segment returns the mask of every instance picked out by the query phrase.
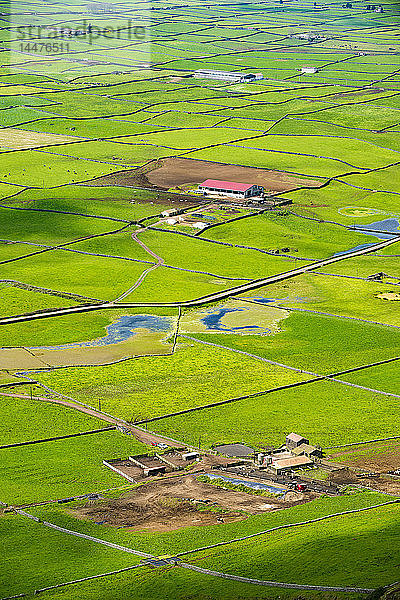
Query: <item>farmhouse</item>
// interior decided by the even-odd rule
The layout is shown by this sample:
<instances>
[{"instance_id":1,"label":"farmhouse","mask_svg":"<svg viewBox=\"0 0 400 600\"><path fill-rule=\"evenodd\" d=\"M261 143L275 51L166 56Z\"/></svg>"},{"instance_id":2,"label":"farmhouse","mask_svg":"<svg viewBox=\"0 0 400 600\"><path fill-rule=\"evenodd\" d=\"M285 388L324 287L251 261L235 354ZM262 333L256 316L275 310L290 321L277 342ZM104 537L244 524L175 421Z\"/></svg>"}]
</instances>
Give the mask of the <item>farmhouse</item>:
<instances>
[{"instance_id":1,"label":"farmhouse","mask_svg":"<svg viewBox=\"0 0 400 600\"><path fill-rule=\"evenodd\" d=\"M291 451L295 448L299 447L302 444L309 444L309 440L296 433L290 433L286 438L286 448L290 451Z\"/></svg>"},{"instance_id":2,"label":"farmhouse","mask_svg":"<svg viewBox=\"0 0 400 600\"><path fill-rule=\"evenodd\" d=\"M197 187L204 195L211 194L216 195L214 194L238 198L248 198L262 195L264 191L264 188L255 184L230 182L226 181L207 179Z\"/></svg>"}]
</instances>

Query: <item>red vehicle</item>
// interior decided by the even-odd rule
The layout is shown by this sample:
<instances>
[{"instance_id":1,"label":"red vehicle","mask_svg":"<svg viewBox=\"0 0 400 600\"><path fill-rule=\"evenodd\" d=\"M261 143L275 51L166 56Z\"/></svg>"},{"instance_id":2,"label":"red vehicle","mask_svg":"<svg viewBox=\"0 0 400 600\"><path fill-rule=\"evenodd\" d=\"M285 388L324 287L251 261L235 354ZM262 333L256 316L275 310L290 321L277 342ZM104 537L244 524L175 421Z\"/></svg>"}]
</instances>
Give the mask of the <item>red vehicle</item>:
<instances>
[{"instance_id":1,"label":"red vehicle","mask_svg":"<svg viewBox=\"0 0 400 600\"><path fill-rule=\"evenodd\" d=\"M295 490L302 492L307 490L307 485L305 484L297 483L296 486Z\"/></svg>"}]
</instances>

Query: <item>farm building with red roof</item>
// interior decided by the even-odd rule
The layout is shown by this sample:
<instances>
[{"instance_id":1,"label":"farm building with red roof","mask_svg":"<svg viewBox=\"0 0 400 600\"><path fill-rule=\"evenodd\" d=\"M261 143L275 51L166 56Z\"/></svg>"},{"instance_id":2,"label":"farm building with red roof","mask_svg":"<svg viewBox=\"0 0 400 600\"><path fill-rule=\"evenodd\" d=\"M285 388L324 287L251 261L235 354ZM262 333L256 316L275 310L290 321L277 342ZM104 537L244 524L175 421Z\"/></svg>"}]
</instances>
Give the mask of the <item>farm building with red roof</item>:
<instances>
[{"instance_id":1,"label":"farm building with red roof","mask_svg":"<svg viewBox=\"0 0 400 600\"><path fill-rule=\"evenodd\" d=\"M264 188L255 184L241 183L209 179L208 179L201 183L198 189L205 195L209 194L216 195L221 195L239 198L248 198L254 196L259 196L263 194Z\"/></svg>"}]
</instances>

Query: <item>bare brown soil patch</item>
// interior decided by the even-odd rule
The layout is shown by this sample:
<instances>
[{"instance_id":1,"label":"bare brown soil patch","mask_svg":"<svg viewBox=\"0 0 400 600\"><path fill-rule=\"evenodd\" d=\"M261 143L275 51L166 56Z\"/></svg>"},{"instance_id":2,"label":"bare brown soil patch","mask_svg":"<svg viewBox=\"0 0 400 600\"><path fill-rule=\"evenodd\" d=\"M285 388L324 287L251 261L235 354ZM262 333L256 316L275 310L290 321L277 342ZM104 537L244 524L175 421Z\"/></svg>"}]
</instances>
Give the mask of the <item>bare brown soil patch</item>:
<instances>
[{"instance_id":1,"label":"bare brown soil patch","mask_svg":"<svg viewBox=\"0 0 400 600\"><path fill-rule=\"evenodd\" d=\"M358 477L354 471L342 469L342 470L333 472L328 479L338 485L358 485L385 493L400 495L400 478L396 478L383 474L359 476Z\"/></svg>"},{"instance_id":2,"label":"bare brown soil patch","mask_svg":"<svg viewBox=\"0 0 400 600\"><path fill-rule=\"evenodd\" d=\"M231 522L245 519L250 514L258 514L290 505L288 503L265 497L227 490L199 482L194 475L183 475L154 480L141 486L118 499L88 501L85 505L72 510L74 516L114 526L124 526L133 530L160 531L172 531L183 527L213 525L224 522ZM199 510L199 507L207 507L207 510ZM291 498L291 502L296 502L297 498Z\"/></svg>"},{"instance_id":3,"label":"bare brown soil patch","mask_svg":"<svg viewBox=\"0 0 400 600\"><path fill-rule=\"evenodd\" d=\"M288 191L303 185L310 187L318 187L322 184L316 180L294 177L287 173L270 170L191 159L175 157L153 160L138 169L115 173L99 178L91 182L92 185L139 186L165 190L191 184L198 184L208 178L231 181L241 183L253 183L261 185L267 190L274 191ZM197 199L192 197L193 201Z\"/></svg>"},{"instance_id":4,"label":"bare brown soil patch","mask_svg":"<svg viewBox=\"0 0 400 600\"><path fill-rule=\"evenodd\" d=\"M368 445L356 446L349 448L343 448L331 454L330 457L335 461L370 472L378 472L380 473L394 470L400 468L400 439L372 443Z\"/></svg>"}]
</instances>

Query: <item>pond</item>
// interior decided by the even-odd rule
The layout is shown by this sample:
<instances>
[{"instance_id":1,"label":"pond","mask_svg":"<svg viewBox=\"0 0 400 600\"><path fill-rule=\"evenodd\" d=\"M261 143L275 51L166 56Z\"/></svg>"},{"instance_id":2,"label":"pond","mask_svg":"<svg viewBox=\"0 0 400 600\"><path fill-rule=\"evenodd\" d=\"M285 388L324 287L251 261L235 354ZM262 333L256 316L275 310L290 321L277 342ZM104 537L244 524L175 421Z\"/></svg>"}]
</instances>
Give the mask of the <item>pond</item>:
<instances>
[{"instance_id":1,"label":"pond","mask_svg":"<svg viewBox=\"0 0 400 600\"><path fill-rule=\"evenodd\" d=\"M395 234L400 235L399 226L400 228L400 223L398 219L394 218L389 218L366 225L362 225L354 227L348 228L349 231L356 231L363 234L375 237L381 240L393 239ZM375 244L377 242L369 242L371 243L360 244L347 250L336 252L333 256L338 256L343 255L366 248ZM381 233L384 232L393 232L393 236L391 233ZM374 232L368 230L376 230Z\"/></svg>"},{"instance_id":2,"label":"pond","mask_svg":"<svg viewBox=\"0 0 400 600\"><path fill-rule=\"evenodd\" d=\"M205 473L205 475L211 479L221 479L227 482L236 485L243 485L247 487L252 489L271 492L271 493L282 496L286 493L286 490L281 488L275 487L269 484L259 482L255 482L236 478L224 475L211 473Z\"/></svg>"},{"instance_id":3,"label":"pond","mask_svg":"<svg viewBox=\"0 0 400 600\"><path fill-rule=\"evenodd\" d=\"M30 348L34 350L40 349L63 350L72 348L105 346L128 340L128 339L137 334L139 329L146 329L153 332L160 331L169 331L172 327L172 321L170 317L163 317L152 315L147 315L140 314L136 315L126 315L121 317L116 321L106 327L107 334L103 337L92 340L86 341L75 342L57 346L43 346Z\"/></svg>"}]
</instances>

